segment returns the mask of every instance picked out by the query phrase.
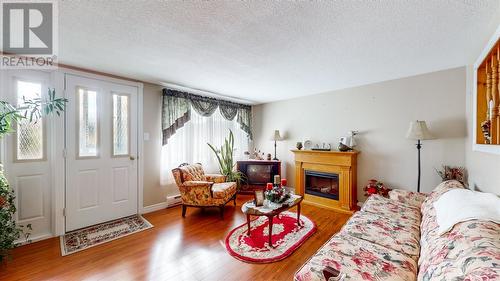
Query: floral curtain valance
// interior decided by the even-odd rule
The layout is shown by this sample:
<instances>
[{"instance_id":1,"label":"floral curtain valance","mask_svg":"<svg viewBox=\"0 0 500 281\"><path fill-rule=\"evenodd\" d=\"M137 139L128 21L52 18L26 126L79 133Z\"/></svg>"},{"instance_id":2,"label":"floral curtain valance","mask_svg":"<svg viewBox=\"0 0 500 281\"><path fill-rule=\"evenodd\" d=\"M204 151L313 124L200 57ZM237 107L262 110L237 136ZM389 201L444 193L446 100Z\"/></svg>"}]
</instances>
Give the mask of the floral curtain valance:
<instances>
[{"instance_id":1,"label":"floral curtain valance","mask_svg":"<svg viewBox=\"0 0 500 281\"><path fill-rule=\"evenodd\" d=\"M177 129L183 127L185 123L189 122L191 114L191 106L199 115L206 117L210 116L219 108L221 115L228 120L233 120L235 117L242 130L247 133L250 139L252 139L251 126L251 106L208 97L199 96L171 89L164 88L163 90L162 121L163 145L167 144L168 139L175 133Z\"/></svg>"}]
</instances>

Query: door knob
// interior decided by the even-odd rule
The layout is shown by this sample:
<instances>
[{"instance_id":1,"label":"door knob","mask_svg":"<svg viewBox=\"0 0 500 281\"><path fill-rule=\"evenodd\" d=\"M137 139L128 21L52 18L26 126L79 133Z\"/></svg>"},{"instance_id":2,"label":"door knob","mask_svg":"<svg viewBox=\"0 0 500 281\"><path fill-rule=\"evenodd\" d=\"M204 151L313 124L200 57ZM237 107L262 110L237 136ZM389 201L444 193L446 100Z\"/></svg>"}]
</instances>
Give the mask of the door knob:
<instances>
[{"instance_id":1,"label":"door knob","mask_svg":"<svg viewBox=\"0 0 500 281\"><path fill-rule=\"evenodd\" d=\"M131 160L135 160L135 157L134 156L130 156L129 159Z\"/></svg>"}]
</instances>

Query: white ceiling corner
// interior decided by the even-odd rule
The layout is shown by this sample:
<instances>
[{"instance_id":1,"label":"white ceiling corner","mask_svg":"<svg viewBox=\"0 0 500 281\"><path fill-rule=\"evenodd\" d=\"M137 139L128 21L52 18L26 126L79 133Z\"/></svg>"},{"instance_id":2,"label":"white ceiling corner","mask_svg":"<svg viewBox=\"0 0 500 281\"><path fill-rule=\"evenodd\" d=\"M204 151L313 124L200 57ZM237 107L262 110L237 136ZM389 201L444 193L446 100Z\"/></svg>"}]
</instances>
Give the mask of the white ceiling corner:
<instances>
[{"instance_id":1,"label":"white ceiling corner","mask_svg":"<svg viewBox=\"0 0 500 281\"><path fill-rule=\"evenodd\" d=\"M500 0L476 1L459 0L361 1L200 1L60 0L59 5L59 26L60 62L142 80L178 84L256 103L269 102L393 79L471 64L500 22Z\"/></svg>"}]
</instances>

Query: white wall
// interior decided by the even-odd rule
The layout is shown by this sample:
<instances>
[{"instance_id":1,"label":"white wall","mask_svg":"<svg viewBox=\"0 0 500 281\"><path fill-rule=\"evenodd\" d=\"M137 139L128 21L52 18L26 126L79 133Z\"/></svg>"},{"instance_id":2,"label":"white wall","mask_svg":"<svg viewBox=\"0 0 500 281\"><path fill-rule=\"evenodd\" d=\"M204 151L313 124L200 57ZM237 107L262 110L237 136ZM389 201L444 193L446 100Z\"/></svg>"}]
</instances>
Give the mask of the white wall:
<instances>
[{"instance_id":1,"label":"white wall","mask_svg":"<svg viewBox=\"0 0 500 281\"><path fill-rule=\"evenodd\" d=\"M346 134L347 130L360 130L357 149L361 151L358 168L358 199L363 200L362 188L371 177L380 180L391 186L412 190L416 190L417 164L417 151L413 141L404 138L411 120L426 120L431 130L438 139L424 142L422 153L422 181L421 190L425 192L433 189L440 181L434 169L446 165L465 165L464 155L466 131L465 100L465 68L463 67L400 79L294 99L259 105L253 107L255 141L254 146L266 152L273 151L273 143L270 139L273 129L279 129L285 133L286 140L278 144L278 156L283 162L282 167L284 176L289 179L290 184L294 184L294 168L293 155L290 151L297 141L309 139L316 143L321 142L332 143L336 147L339 137Z\"/></svg>"},{"instance_id":2,"label":"white wall","mask_svg":"<svg viewBox=\"0 0 500 281\"><path fill-rule=\"evenodd\" d=\"M165 202L167 195L172 195L180 193L175 185L167 186L162 186L160 183L161 161L162 136L161 133L161 118L162 92L163 86L148 83L144 83L143 105L144 109L143 120L144 132L149 134L149 140L144 141L144 149L143 153L144 157L144 188L143 201L145 207Z\"/></svg>"}]
</instances>

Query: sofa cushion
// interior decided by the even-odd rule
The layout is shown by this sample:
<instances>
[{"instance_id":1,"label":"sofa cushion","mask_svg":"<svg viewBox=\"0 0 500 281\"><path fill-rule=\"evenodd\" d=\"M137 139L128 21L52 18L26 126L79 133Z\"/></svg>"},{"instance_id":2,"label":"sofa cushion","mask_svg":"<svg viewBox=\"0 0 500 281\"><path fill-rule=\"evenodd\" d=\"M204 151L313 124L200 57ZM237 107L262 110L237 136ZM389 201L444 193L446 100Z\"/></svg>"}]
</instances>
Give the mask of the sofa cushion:
<instances>
[{"instance_id":1,"label":"sofa cushion","mask_svg":"<svg viewBox=\"0 0 500 281\"><path fill-rule=\"evenodd\" d=\"M378 195L371 195L366 202L362 205L361 211L373 213L389 218L395 219L407 224L412 224L419 227L421 220L421 216L420 211L416 208L397 201L392 200Z\"/></svg>"},{"instance_id":2,"label":"sofa cushion","mask_svg":"<svg viewBox=\"0 0 500 281\"><path fill-rule=\"evenodd\" d=\"M438 225L436 219L436 212L434 207L434 203L440 198L440 196L450 190L458 188L463 188L463 185L457 181L452 180L443 182L436 187L433 191L426 199L423 203L421 207L422 212L421 233L421 239L420 243L421 249L421 259L429 254L429 248L439 236L438 231Z\"/></svg>"},{"instance_id":3,"label":"sofa cushion","mask_svg":"<svg viewBox=\"0 0 500 281\"><path fill-rule=\"evenodd\" d=\"M464 187L459 181L444 181L435 188L422 205L421 242L420 240L421 252L419 260L419 280L500 280L500 274L500 230L500 225L493 222L474 220L458 223L447 233L439 236L434 204L443 194L451 190Z\"/></svg>"},{"instance_id":4,"label":"sofa cushion","mask_svg":"<svg viewBox=\"0 0 500 281\"><path fill-rule=\"evenodd\" d=\"M418 208L419 209L426 198L427 194L422 193L418 192L414 192L400 189L394 189L389 192L389 198L392 200L398 201L407 205Z\"/></svg>"},{"instance_id":5,"label":"sofa cushion","mask_svg":"<svg viewBox=\"0 0 500 281\"><path fill-rule=\"evenodd\" d=\"M417 262L420 250L419 242L420 234L419 228L411 224L405 224L395 219L387 218L376 214L365 212L356 212L349 220L343 228L341 232L349 235L355 237L375 243L382 246L387 247L407 255L416 260Z\"/></svg>"},{"instance_id":6,"label":"sofa cushion","mask_svg":"<svg viewBox=\"0 0 500 281\"><path fill-rule=\"evenodd\" d=\"M225 199L227 200L233 196L236 192L236 182L225 182L223 183L214 183L212 186L212 190L213 198L220 199Z\"/></svg>"},{"instance_id":7,"label":"sofa cushion","mask_svg":"<svg viewBox=\"0 0 500 281\"><path fill-rule=\"evenodd\" d=\"M456 225L451 231L440 236L436 236L426 246L419 261L419 280L500 280L500 225L489 221L468 221Z\"/></svg>"},{"instance_id":8,"label":"sofa cushion","mask_svg":"<svg viewBox=\"0 0 500 281\"><path fill-rule=\"evenodd\" d=\"M415 261L406 255L388 248L357 238L345 234L339 233L333 237L295 274L295 281L316 280L314 281L325 280L322 273L325 266L330 266L346 274L345 280L380 280L407 281L416 280L417 265Z\"/></svg>"}]
</instances>

